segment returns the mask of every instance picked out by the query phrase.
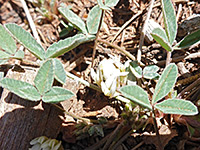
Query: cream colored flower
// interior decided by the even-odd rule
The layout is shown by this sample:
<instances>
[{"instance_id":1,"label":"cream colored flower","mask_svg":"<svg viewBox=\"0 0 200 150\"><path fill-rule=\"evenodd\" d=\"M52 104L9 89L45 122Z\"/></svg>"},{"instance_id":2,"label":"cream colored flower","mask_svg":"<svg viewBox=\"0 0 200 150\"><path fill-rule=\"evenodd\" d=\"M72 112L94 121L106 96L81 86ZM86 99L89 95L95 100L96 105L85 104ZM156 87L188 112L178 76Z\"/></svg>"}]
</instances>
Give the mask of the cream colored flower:
<instances>
[{"instance_id":1,"label":"cream colored flower","mask_svg":"<svg viewBox=\"0 0 200 150\"><path fill-rule=\"evenodd\" d=\"M111 58L107 59L103 59L100 63L97 69L96 74L94 70L95 69L91 69L91 75L93 79L102 90L105 95L111 97L109 98L115 97L119 94L116 94L116 89L123 85L124 83L125 85L126 79L127 74L128 76L128 72L125 72L125 67L122 63L121 65L119 58L111 56Z\"/></svg>"},{"instance_id":2,"label":"cream colored flower","mask_svg":"<svg viewBox=\"0 0 200 150\"><path fill-rule=\"evenodd\" d=\"M61 144L61 141L59 141L55 139L50 139L44 136L40 136L42 137L38 137L34 139L29 143L34 146L31 146L33 147L29 148L29 150L64 150Z\"/></svg>"}]
</instances>

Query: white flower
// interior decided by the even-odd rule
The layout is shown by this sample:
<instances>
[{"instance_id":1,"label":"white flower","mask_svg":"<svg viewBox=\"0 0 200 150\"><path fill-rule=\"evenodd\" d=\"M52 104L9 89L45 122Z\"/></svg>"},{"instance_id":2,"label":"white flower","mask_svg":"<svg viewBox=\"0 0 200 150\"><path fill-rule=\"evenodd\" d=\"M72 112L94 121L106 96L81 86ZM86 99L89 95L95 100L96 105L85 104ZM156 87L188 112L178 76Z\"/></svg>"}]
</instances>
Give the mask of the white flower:
<instances>
[{"instance_id":1,"label":"white flower","mask_svg":"<svg viewBox=\"0 0 200 150\"><path fill-rule=\"evenodd\" d=\"M50 139L44 136L40 136L42 137L38 137L34 139L29 143L34 146L31 146L33 147L29 148L29 150L64 150L61 144L61 141L59 141L55 139Z\"/></svg>"},{"instance_id":2,"label":"white flower","mask_svg":"<svg viewBox=\"0 0 200 150\"><path fill-rule=\"evenodd\" d=\"M125 72L125 67L122 63L121 65L119 58L113 56L112 55L110 59L103 59L100 63L97 69L97 70L96 74L95 72L92 68L91 71L91 75L93 79L102 90L105 95L110 97L115 97L117 96L116 91L117 87L118 89L123 83L124 85L126 81L126 77L128 74L128 72Z\"/></svg>"}]
</instances>

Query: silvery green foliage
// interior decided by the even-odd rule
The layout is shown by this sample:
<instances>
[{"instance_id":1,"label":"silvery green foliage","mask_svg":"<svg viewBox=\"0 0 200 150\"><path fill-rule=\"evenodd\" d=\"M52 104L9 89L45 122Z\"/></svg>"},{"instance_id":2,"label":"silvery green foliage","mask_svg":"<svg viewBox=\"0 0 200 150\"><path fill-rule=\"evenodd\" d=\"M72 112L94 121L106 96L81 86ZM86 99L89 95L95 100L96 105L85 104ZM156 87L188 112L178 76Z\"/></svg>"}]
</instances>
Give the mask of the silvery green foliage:
<instances>
[{"instance_id":1,"label":"silvery green foliage","mask_svg":"<svg viewBox=\"0 0 200 150\"><path fill-rule=\"evenodd\" d=\"M32 37L30 33L26 31L21 27L15 24L11 23L7 24L5 26L12 36L21 44L25 47L34 55L39 59L42 60L44 60L45 52L44 48Z\"/></svg>"},{"instance_id":2,"label":"silvery green foliage","mask_svg":"<svg viewBox=\"0 0 200 150\"><path fill-rule=\"evenodd\" d=\"M22 59L24 56L24 52L20 50L18 51L17 52L17 47L15 42L13 38L11 36L6 29L6 28L2 27L4 26L0 24L0 47L2 50L0 50L0 64L4 62L6 61L4 60L11 58ZM2 51L3 49L5 51Z\"/></svg>"},{"instance_id":3,"label":"silvery green foliage","mask_svg":"<svg viewBox=\"0 0 200 150\"><path fill-rule=\"evenodd\" d=\"M19 96L19 97L33 101L38 101L42 98L41 97L39 93L36 88L32 85L28 83L21 81L7 78L3 78L0 82L0 86L7 89L12 92Z\"/></svg>"},{"instance_id":4,"label":"silvery green foliage","mask_svg":"<svg viewBox=\"0 0 200 150\"><path fill-rule=\"evenodd\" d=\"M129 70L128 72L133 74L136 78L140 79L141 78L150 79L154 79L160 76L159 75L157 72L159 69L159 67L155 65L150 65L143 68L145 69L143 69L138 65L137 61L132 61L130 62L131 61L127 62L128 64L126 65L126 69ZM134 79L135 81L135 78Z\"/></svg>"},{"instance_id":5,"label":"silvery green foliage","mask_svg":"<svg viewBox=\"0 0 200 150\"><path fill-rule=\"evenodd\" d=\"M57 60L53 59L49 59L45 61L44 61L37 73L36 78L35 76L34 83L36 85L32 85L29 83L13 79L8 78L4 78L0 80L0 86L9 90L20 97L29 100L33 101L37 101L41 100L47 103L58 103L65 100L70 99L70 98L75 95L70 91L66 89L61 87L53 86L54 77L55 78L59 80L57 81L64 82L65 82L66 77L64 70L60 64L60 63L62 63ZM58 66L58 68L54 67ZM65 76L65 77L61 77L61 76Z\"/></svg>"},{"instance_id":6,"label":"silvery green foliage","mask_svg":"<svg viewBox=\"0 0 200 150\"><path fill-rule=\"evenodd\" d=\"M90 11L88 15L87 21L86 24L87 22L87 27L89 34L96 34L98 31L100 24L102 18L101 17L103 12L101 8L97 5L93 7Z\"/></svg>"},{"instance_id":7,"label":"silvery green foliage","mask_svg":"<svg viewBox=\"0 0 200 150\"><path fill-rule=\"evenodd\" d=\"M100 87L105 95L110 97L115 97L117 96L116 91L116 89L120 87L121 85L125 83L128 72L125 72L125 67L122 63L121 65L119 58L113 57L114 58L104 59L100 62L96 72L92 69L91 70L91 75L96 84Z\"/></svg>"},{"instance_id":8,"label":"silvery green foliage","mask_svg":"<svg viewBox=\"0 0 200 150\"><path fill-rule=\"evenodd\" d=\"M189 115L193 115L198 114L198 110L196 106L191 102L187 100L177 99L178 98L169 99L159 102L162 99L172 90L175 84L178 72L177 70L177 66L176 65L172 63L167 66L160 77L158 82L156 85L152 100L150 103L150 101L147 94L143 89L136 85L130 86L125 86L121 88L120 87L120 92L126 97L138 104L149 109L157 108L159 110L167 114L172 114Z\"/></svg>"},{"instance_id":9,"label":"silvery green foliage","mask_svg":"<svg viewBox=\"0 0 200 150\"><path fill-rule=\"evenodd\" d=\"M172 4L171 0L161 0L161 3L163 15L164 20L165 30L159 25L158 27L153 30L151 34L154 39L164 48L168 51L172 51L175 49L182 49L187 48L200 41L200 30L194 32L184 38L178 43L174 46L173 45L174 42L176 37L177 31L177 25L175 11Z\"/></svg>"}]
</instances>

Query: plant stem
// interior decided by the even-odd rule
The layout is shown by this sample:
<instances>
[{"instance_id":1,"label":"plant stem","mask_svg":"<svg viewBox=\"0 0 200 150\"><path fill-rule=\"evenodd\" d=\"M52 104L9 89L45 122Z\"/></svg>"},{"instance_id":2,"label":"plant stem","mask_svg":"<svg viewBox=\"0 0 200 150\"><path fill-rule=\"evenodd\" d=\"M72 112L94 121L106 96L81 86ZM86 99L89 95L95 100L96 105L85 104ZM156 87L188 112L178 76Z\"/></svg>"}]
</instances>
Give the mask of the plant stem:
<instances>
[{"instance_id":1,"label":"plant stem","mask_svg":"<svg viewBox=\"0 0 200 150\"><path fill-rule=\"evenodd\" d=\"M101 88L84 80L68 72L66 72L66 76L68 76L68 77L73 79L85 85L86 86L87 86L101 93L102 93L102 90L100 89ZM119 95L120 96L114 97L117 99L125 103L130 103L130 100Z\"/></svg>"},{"instance_id":2,"label":"plant stem","mask_svg":"<svg viewBox=\"0 0 200 150\"><path fill-rule=\"evenodd\" d=\"M152 108L153 114L153 119L154 127L157 137L159 148L159 150L164 150L163 146L162 145L160 135L158 129L156 120L155 115L156 117L155 113L154 108Z\"/></svg>"},{"instance_id":3,"label":"plant stem","mask_svg":"<svg viewBox=\"0 0 200 150\"><path fill-rule=\"evenodd\" d=\"M171 52L167 51L166 66L170 64L171 60Z\"/></svg>"},{"instance_id":4,"label":"plant stem","mask_svg":"<svg viewBox=\"0 0 200 150\"><path fill-rule=\"evenodd\" d=\"M118 146L122 144L122 142L126 140L131 134L132 133L133 133L132 129L130 129L127 133L118 140L115 145L111 145L110 148L110 149L114 150L117 149Z\"/></svg>"},{"instance_id":5,"label":"plant stem","mask_svg":"<svg viewBox=\"0 0 200 150\"><path fill-rule=\"evenodd\" d=\"M68 76L68 77L73 79L85 85L86 86L87 86L99 92L102 92L100 88L99 87L84 80L68 72L66 72L66 76Z\"/></svg>"},{"instance_id":6,"label":"plant stem","mask_svg":"<svg viewBox=\"0 0 200 150\"><path fill-rule=\"evenodd\" d=\"M112 133L108 139L102 150L107 150L109 147L112 141L119 132L124 125L124 121L122 121Z\"/></svg>"}]
</instances>

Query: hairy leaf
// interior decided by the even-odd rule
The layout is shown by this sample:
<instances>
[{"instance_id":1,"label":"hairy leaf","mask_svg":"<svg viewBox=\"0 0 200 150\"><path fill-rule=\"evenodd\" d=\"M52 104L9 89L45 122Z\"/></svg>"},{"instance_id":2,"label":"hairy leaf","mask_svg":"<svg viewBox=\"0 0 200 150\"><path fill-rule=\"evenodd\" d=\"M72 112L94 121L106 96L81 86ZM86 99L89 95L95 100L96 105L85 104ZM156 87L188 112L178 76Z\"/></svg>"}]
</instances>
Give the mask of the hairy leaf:
<instances>
[{"instance_id":1,"label":"hairy leaf","mask_svg":"<svg viewBox=\"0 0 200 150\"><path fill-rule=\"evenodd\" d=\"M142 78L142 68L139 66L137 62L133 61L131 62L130 63L130 69L133 74L138 78Z\"/></svg>"},{"instance_id":2,"label":"hairy leaf","mask_svg":"<svg viewBox=\"0 0 200 150\"><path fill-rule=\"evenodd\" d=\"M2 80L4 76L4 72L0 72L0 80Z\"/></svg>"},{"instance_id":3,"label":"hairy leaf","mask_svg":"<svg viewBox=\"0 0 200 150\"><path fill-rule=\"evenodd\" d=\"M4 64L9 60L1 60L0 58L0 65Z\"/></svg>"},{"instance_id":4,"label":"hairy leaf","mask_svg":"<svg viewBox=\"0 0 200 150\"><path fill-rule=\"evenodd\" d=\"M171 44L169 45L172 45L176 37L177 31L177 25L175 11L173 7L173 5L171 1L172 0L161 0L162 8L163 12L164 22L165 28L169 43Z\"/></svg>"},{"instance_id":5,"label":"hairy leaf","mask_svg":"<svg viewBox=\"0 0 200 150\"><path fill-rule=\"evenodd\" d=\"M68 22L69 22L75 27L79 30L83 32L82 33L86 34L88 33L86 27L86 26L82 19L67 7L60 7L58 8L59 12L63 15L64 18L65 16L65 20L66 18Z\"/></svg>"},{"instance_id":6,"label":"hairy leaf","mask_svg":"<svg viewBox=\"0 0 200 150\"><path fill-rule=\"evenodd\" d=\"M146 66L143 71L143 77L147 79L153 79L159 76L160 75L156 72L159 70L159 67L155 65L148 65L150 66Z\"/></svg>"},{"instance_id":7,"label":"hairy leaf","mask_svg":"<svg viewBox=\"0 0 200 150\"><path fill-rule=\"evenodd\" d=\"M37 101L41 99L41 97L36 88L32 85L26 82L21 81L13 79L7 78L5 78L0 81L0 86L9 90L20 97L25 99L33 101Z\"/></svg>"},{"instance_id":8,"label":"hairy leaf","mask_svg":"<svg viewBox=\"0 0 200 150\"><path fill-rule=\"evenodd\" d=\"M47 93L46 92L42 98L43 101L47 103L58 103L65 100L69 99L73 96L75 95L70 91L61 87L57 87L56 86L52 87Z\"/></svg>"},{"instance_id":9,"label":"hairy leaf","mask_svg":"<svg viewBox=\"0 0 200 150\"><path fill-rule=\"evenodd\" d=\"M0 57L1 61L3 59L8 59L11 55L6 52L0 50Z\"/></svg>"},{"instance_id":10,"label":"hairy leaf","mask_svg":"<svg viewBox=\"0 0 200 150\"><path fill-rule=\"evenodd\" d=\"M152 32L151 34L154 39L165 49L168 51L172 51L172 48L169 42L168 41L167 35L166 34L164 30L160 27L161 28L155 28Z\"/></svg>"},{"instance_id":11,"label":"hairy leaf","mask_svg":"<svg viewBox=\"0 0 200 150\"><path fill-rule=\"evenodd\" d=\"M168 94L173 87L176 81L178 72L177 66L173 63L172 63L168 65L164 70L157 84L156 83L155 91L153 97L152 104L154 104L159 100L161 99Z\"/></svg>"},{"instance_id":12,"label":"hairy leaf","mask_svg":"<svg viewBox=\"0 0 200 150\"><path fill-rule=\"evenodd\" d=\"M120 0L105 0L105 5L108 7L112 7L116 6L119 1Z\"/></svg>"},{"instance_id":13,"label":"hairy leaf","mask_svg":"<svg viewBox=\"0 0 200 150\"><path fill-rule=\"evenodd\" d=\"M14 40L11 36L1 24L0 25L0 47L8 53L11 54L15 53L16 49L17 49L16 44Z\"/></svg>"},{"instance_id":14,"label":"hairy leaf","mask_svg":"<svg viewBox=\"0 0 200 150\"><path fill-rule=\"evenodd\" d=\"M87 36L83 34L76 34L75 36L64 39L66 40L61 40L58 42L56 42L49 47L46 52L46 58L54 58L59 56L71 50L81 44L87 42L91 41L95 39L95 36L91 35L89 37L89 35Z\"/></svg>"},{"instance_id":15,"label":"hairy leaf","mask_svg":"<svg viewBox=\"0 0 200 150\"><path fill-rule=\"evenodd\" d=\"M37 89L38 89L40 94L42 95L46 92L49 91L53 83L54 75L53 63L52 60L48 60L44 62L38 71L38 72L34 80L35 85Z\"/></svg>"},{"instance_id":16,"label":"hairy leaf","mask_svg":"<svg viewBox=\"0 0 200 150\"><path fill-rule=\"evenodd\" d=\"M30 33L26 31L21 27L15 24L7 24L5 25L6 27L15 39L25 47L34 55L41 60L43 60L45 56L45 52L42 46L38 43L37 42L31 35Z\"/></svg>"},{"instance_id":17,"label":"hairy leaf","mask_svg":"<svg viewBox=\"0 0 200 150\"><path fill-rule=\"evenodd\" d=\"M93 7L90 11L88 15L87 21L87 25L88 31L90 34L96 34L98 31L101 20L102 13L102 9L99 9L101 8L97 5Z\"/></svg>"},{"instance_id":18,"label":"hairy leaf","mask_svg":"<svg viewBox=\"0 0 200 150\"><path fill-rule=\"evenodd\" d=\"M172 114L189 115L194 115L198 114L198 110L196 106L191 102L187 100L179 99L169 99L167 100L166 100L155 105L155 109L156 108L160 110L164 113L168 114Z\"/></svg>"},{"instance_id":19,"label":"hairy leaf","mask_svg":"<svg viewBox=\"0 0 200 150\"><path fill-rule=\"evenodd\" d=\"M63 66L61 62L57 59L53 59L54 71L56 80L63 84L65 84L66 80L66 74Z\"/></svg>"},{"instance_id":20,"label":"hairy leaf","mask_svg":"<svg viewBox=\"0 0 200 150\"><path fill-rule=\"evenodd\" d=\"M187 48L200 41L200 30L198 30L190 34L183 38L180 42L176 44L175 48L180 49L182 49Z\"/></svg>"},{"instance_id":21,"label":"hairy leaf","mask_svg":"<svg viewBox=\"0 0 200 150\"><path fill-rule=\"evenodd\" d=\"M148 98L148 96L146 92L140 87L136 85L131 85L133 86L125 86L121 88L120 87L120 92L126 97L128 98L134 102L147 108L152 109L150 102Z\"/></svg>"}]
</instances>

